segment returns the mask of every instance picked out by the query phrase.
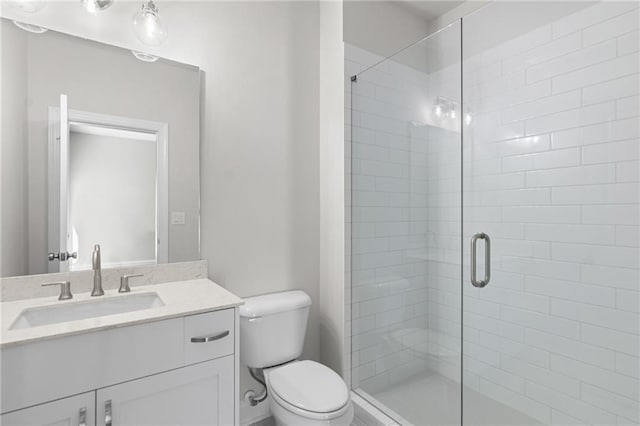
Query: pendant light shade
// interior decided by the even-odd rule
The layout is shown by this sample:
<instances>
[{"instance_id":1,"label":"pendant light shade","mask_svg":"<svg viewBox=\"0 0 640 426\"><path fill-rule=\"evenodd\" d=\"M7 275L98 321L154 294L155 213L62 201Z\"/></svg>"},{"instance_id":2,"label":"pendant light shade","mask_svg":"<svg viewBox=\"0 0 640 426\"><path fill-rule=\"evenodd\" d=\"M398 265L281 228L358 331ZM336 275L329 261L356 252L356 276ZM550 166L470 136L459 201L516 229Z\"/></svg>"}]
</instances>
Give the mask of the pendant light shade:
<instances>
[{"instance_id":1,"label":"pendant light shade","mask_svg":"<svg viewBox=\"0 0 640 426\"><path fill-rule=\"evenodd\" d=\"M150 46L159 46L166 40L168 33L167 27L166 26L159 16L158 9L152 0L142 4L142 9L133 16L133 29L138 39L143 43Z\"/></svg>"},{"instance_id":2,"label":"pendant light shade","mask_svg":"<svg viewBox=\"0 0 640 426\"><path fill-rule=\"evenodd\" d=\"M113 4L113 0L80 0L85 9L91 14L95 15L99 12L104 10L108 8Z\"/></svg>"}]
</instances>

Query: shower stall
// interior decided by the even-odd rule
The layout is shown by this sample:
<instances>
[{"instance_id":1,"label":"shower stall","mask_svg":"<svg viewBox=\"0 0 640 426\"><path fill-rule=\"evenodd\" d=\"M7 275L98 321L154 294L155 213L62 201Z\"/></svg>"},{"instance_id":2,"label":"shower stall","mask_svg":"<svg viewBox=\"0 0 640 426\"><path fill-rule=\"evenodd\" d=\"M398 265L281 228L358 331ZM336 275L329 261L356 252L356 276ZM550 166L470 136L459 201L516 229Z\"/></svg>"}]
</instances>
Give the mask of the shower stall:
<instances>
[{"instance_id":1,"label":"shower stall","mask_svg":"<svg viewBox=\"0 0 640 426\"><path fill-rule=\"evenodd\" d=\"M350 117L347 134L348 274L348 362L352 390L398 423L419 425L640 424L640 226L639 13L637 2L492 2L390 57L384 58L347 45L345 61L352 81L346 92Z\"/></svg>"}]
</instances>

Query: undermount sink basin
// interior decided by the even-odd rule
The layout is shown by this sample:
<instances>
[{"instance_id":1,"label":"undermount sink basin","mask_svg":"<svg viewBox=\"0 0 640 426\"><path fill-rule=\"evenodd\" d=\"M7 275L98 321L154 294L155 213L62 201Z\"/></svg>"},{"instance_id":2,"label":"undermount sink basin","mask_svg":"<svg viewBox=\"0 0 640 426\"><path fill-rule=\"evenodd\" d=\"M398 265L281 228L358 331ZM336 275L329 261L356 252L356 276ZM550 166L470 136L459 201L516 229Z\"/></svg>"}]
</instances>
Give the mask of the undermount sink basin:
<instances>
[{"instance_id":1,"label":"undermount sink basin","mask_svg":"<svg viewBox=\"0 0 640 426\"><path fill-rule=\"evenodd\" d=\"M164 306L162 299L154 292L130 295L75 302L66 302L54 305L30 308L23 310L9 329L20 329L65 322L111 315L142 310Z\"/></svg>"}]
</instances>

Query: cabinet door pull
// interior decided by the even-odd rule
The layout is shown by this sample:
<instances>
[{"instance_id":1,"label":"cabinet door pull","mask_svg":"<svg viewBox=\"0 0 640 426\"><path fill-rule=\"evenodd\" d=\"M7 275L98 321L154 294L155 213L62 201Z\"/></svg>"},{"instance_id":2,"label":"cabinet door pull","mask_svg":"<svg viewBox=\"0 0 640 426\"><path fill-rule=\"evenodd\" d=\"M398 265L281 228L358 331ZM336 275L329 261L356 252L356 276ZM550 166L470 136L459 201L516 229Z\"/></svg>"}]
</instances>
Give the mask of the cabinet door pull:
<instances>
[{"instance_id":1,"label":"cabinet door pull","mask_svg":"<svg viewBox=\"0 0 640 426\"><path fill-rule=\"evenodd\" d=\"M78 425L81 426L86 426L86 407L82 407L79 411L79 420Z\"/></svg>"},{"instance_id":2,"label":"cabinet door pull","mask_svg":"<svg viewBox=\"0 0 640 426\"><path fill-rule=\"evenodd\" d=\"M190 341L194 343L204 343L213 341L221 339L229 335L229 330L216 334L207 336L195 337L191 337Z\"/></svg>"},{"instance_id":3,"label":"cabinet door pull","mask_svg":"<svg viewBox=\"0 0 640 426\"><path fill-rule=\"evenodd\" d=\"M105 426L112 426L112 404L111 400L107 400L105 403Z\"/></svg>"}]
</instances>

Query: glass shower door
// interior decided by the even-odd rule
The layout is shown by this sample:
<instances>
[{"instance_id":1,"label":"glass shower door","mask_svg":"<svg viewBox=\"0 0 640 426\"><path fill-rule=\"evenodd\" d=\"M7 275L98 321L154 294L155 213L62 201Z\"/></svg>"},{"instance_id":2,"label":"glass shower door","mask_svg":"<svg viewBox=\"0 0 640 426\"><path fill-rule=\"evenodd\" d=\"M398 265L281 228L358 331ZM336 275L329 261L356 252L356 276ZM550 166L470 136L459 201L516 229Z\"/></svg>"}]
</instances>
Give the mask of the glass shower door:
<instances>
[{"instance_id":1,"label":"glass shower door","mask_svg":"<svg viewBox=\"0 0 640 426\"><path fill-rule=\"evenodd\" d=\"M640 423L639 338L640 331L639 216L639 145L638 2L579 3L575 2L494 2L463 19L464 114L468 115L463 132L463 383L463 425L569 424L628 425Z\"/></svg>"},{"instance_id":2,"label":"glass shower door","mask_svg":"<svg viewBox=\"0 0 640 426\"><path fill-rule=\"evenodd\" d=\"M461 387L461 65L460 59L461 25L457 22L383 61L357 74L351 83L351 181L352 387L360 395L382 409L400 424L431 425L460 425ZM360 61L373 59L370 53L348 48L346 61L357 67Z\"/></svg>"}]
</instances>

